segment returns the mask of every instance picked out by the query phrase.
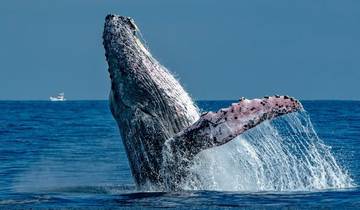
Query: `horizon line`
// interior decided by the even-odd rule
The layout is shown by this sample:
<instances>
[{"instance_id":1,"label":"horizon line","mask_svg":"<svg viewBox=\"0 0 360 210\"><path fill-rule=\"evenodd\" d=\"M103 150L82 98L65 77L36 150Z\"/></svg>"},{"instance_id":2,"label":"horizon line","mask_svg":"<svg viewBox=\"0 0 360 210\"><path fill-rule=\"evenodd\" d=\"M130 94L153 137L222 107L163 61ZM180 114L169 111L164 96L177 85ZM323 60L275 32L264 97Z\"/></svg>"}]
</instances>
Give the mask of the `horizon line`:
<instances>
[{"instance_id":1,"label":"horizon line","mask_svg":"<svg viewBox=\"0 0 360 210\"><path fill-rule=\"evenodd\" d=\"M360 99L299 99L297 100L304 101L360 101ZM0 99L0 102L11 101L29 101L29 102L33 101L52 102L52 101L44 99ZM65 103L66 102L83 101L110 101L107 99L66 99ZM240 99L194 99L194 101L237 101ZM249 99L257 99L255 98L246 98ZM64 102L63 100L62 102Z\"/></svg>"}]
</instances>

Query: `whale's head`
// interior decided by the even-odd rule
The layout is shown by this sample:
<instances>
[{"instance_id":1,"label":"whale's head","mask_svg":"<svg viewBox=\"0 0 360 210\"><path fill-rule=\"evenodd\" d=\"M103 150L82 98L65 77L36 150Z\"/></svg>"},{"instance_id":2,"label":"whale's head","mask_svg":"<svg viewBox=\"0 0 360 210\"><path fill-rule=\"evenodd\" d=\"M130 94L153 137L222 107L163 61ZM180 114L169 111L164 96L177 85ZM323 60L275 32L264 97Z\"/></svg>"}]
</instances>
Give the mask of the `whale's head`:
<instances>
[{"instance_id":1,"label":"whale's head","mask_svg":"<svg viewBox=\"0 0 360 210\"><path fill-rule=\"evenodd\" d=\"M192 123L198 116L197 110L191 99L178 82L151 54L143 44L138 36L140 32L133 19L129 17L114 15L108 15L105 19L103 38L103 42L106 58L109 65L109 70L111 82L111 86L110 101L117 101L111 107L114 115L121 113L128 113L130 109L131 114L137 116L138 111L147 115L161 117L160 115L165 112L188 113L193 116ZM162 120L169 121L167 118Z\"/></svg>"},{"instance_id":2,"label":"whale's head","mask_svg":"<svg viewBox=\"0 0 360 210\"><path fill-rule=\"evenodd\" d=\"M153 79L149 76L149 72L155 68L153 64L149 62L150 54L141 42L137 35L138 29L133 19L129 17L114 15L106 15L103 36L103 43L105 50L105 55L109 65L109 71L111 82L111 92L110 97L117 101L117 105L121 104L119 109L130 108L134 106L145 107L150 100L149 87L145 86Z\"/></svg>"},{"instance_id":3,"label":"whale's head","mask_svg":"<svg viewBox=\"0 0 360 210\"><path fill-rule=\"evenodd\" d=\"M197 108L194 105L192 100L176 79L172 76L170 72L156 60L142 43L138 36L139 30L132 18L115 15L108 15L105 19L103 38L103 43L111 81L110 104L111 110L114 116L120 123L137 124L134 122L146 122L146 126L161 128L166 133L176 133L185 127L197 120L199 116ZM155 126L154 124L160 124Z\"/></svg>"}]
</instances>

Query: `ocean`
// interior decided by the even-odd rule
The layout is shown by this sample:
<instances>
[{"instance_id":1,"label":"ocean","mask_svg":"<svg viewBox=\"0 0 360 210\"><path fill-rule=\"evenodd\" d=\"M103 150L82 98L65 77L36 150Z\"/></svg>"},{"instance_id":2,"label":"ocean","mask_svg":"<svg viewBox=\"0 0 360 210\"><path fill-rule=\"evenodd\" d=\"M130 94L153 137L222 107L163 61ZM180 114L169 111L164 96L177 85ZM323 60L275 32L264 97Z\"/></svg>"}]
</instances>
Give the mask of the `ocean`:
<instances>
[{"instance_id":1,"label":"ocean","mask_svg":"<svg viewBox=\"0 0 360 210\"><path fill-rule=\"evenodd\" d=\"M347 181L337 181L346 184L327 188L339 174L331 175L327 174L313 175L325 179L325 184L308 188L302 186L292 177L286 179L296 182L282 182L282 189L276 182L286 176L277 170L276 174L265 174L264 177L275 176L276 179L269 179L271 183L241 183L239 190L231 190L227 184L235 182L231 177L241 177L243 174L227 174L225 182L212 188L195 190L191 189L177 192L148 192L135 189L127 158L115 120L111 116L107 101L74 101L58 102L36 101L0 101L0 209L17 208L102 208L110 209L123 208L191 208L202 209L217 208L274 209L310 209L314 208L339 209L360 208L360 132L360 101L301 101L322 144L326 145L342 171L347 176ZM204 111L215 110L228 106L233 101L197 101L198 106ZM286 151L277 157L274 149L273 162L285 157ZM245 174L257 173L258 171L244 172L243 178L248 180ZM319 170L313 167L309 174ZM274 123L280 122L282 119L275 119ZM314 177L304 177L309 181ZM227 153L217 153L223 156ZM222 186L227 186L222 191Z\"/></svg>"}]
</instances>

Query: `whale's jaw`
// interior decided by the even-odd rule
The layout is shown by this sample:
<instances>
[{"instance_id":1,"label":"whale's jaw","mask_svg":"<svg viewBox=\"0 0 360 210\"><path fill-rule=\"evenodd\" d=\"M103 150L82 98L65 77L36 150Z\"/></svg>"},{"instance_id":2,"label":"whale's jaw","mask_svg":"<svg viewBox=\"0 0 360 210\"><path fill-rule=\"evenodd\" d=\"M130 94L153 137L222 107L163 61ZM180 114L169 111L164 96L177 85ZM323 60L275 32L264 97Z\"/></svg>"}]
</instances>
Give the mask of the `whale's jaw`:
<instances>
[{"instance_id":1,"label":"whale's jaw","mask_svg":"<svg viewBox=\"0 0 360 210\"><path fill-rule=\"evenodd\" d=\"M118 124L136 184L140 187L144 185L153 184L157 186L161 186L162 180L160 173L160 169L162 162L162 148L166 139L170 138L193 123L199 118L199 114L192 100L173 76L162 66L151 55L138 39L136 35L137 28L134 23L130 18L113 15L109 15L106 17L103 35L103 42L111 80L110 105L112 113Z\"/></svg>"},{"instance_id":2,"label":"whale's jaw","mask_svg":"<svg viewBox=\"0 0 360 210\"><path fill-rule=\"evenodd\" d=\"M215 113L211 112L200 116L198 110L191 99L178 82L149 52L136 37L137 27L132 19L125 17L113 15L107 15L105 22L103 37L106 59L108 63L111 81L110 106L112 113L118 124L135 182L138 187L148 186L163 190L172 190L181 188L181 183L187 175L187 169L193 159L200 151L226 143L247 130L266 120L270 120L276 117L302 109L301 104L296 100L287 96L264 97L264 99L242 100L226 109L222 109ZM172 160L162 157L170 152Z\"/></svg>"}]
</instances>

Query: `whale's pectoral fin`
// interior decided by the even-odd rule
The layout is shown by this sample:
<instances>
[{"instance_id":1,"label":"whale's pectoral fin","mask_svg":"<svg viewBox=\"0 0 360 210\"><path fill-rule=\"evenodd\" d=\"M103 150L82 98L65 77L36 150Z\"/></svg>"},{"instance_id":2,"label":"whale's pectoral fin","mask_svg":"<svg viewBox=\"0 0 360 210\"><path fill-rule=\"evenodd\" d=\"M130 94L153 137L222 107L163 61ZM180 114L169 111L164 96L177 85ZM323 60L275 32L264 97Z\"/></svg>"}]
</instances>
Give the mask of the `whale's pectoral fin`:
<instances>
[{"instance_id":1,"label":"whale's pectoral fin","mask_svg":"<svg viewBox=\"0 0 360 210\"><path fill-rule=\"evenodd\" d=\"M261 99L254 99L252 100L242 99L237 103L233 103L230 107L222 109L216 112L209 112L202 114L199 120L189 127L174 136L172 149L181 153L186 153L188 157L194 156L201 151L215 146L219 146L228 142L245 131L254 127L265 120L270 120L276 117L300 110L302 107L301 103L296 99L286 96L273 96L271 97L265 97Z\"/></svg>"}]
</instances>

